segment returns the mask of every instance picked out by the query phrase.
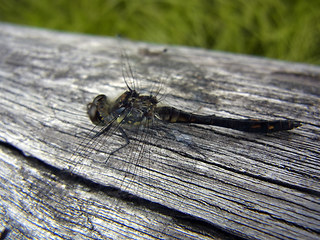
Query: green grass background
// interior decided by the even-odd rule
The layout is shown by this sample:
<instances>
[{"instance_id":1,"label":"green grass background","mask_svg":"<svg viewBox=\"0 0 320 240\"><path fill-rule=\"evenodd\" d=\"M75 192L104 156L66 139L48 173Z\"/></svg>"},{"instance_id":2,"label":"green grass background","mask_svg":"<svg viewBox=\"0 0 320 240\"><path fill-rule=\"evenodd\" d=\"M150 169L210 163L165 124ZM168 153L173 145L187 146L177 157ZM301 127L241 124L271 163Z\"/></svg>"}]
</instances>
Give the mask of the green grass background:
<instances>
[{"instance_id":1,"label":"green grass background","mask_svg":"<svg viewBox=\"0 0 320 240\"><path fill-rule=\"evenodd\" d=\"M320 0L314 0L182 0L60 0L0 0L0 21L22 24L67 31L113 36L119 35L131 39L152 42L196 46L216 50L256 55L285 60L316 64L320 64Z\"/></svg>"}]
</instances>

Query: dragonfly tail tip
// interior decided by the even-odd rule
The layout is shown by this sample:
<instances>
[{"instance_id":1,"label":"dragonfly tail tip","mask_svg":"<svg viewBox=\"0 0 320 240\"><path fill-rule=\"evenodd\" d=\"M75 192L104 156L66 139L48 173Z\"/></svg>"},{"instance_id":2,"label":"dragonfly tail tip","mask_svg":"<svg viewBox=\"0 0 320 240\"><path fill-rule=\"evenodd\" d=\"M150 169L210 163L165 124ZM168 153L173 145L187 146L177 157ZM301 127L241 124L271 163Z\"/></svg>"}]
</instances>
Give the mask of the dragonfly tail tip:
<instances>
[{"instance_id":1,"label":"dragonfly tail tip","mask_svg":"<svg viewBox=\"0 0 320 240\"><path fill-rule=\"evenodd\" d=\"M293 128L297 128L303 125L302 124L300 121L294 121L293 124Z\"/></svg>"}]
</instances>

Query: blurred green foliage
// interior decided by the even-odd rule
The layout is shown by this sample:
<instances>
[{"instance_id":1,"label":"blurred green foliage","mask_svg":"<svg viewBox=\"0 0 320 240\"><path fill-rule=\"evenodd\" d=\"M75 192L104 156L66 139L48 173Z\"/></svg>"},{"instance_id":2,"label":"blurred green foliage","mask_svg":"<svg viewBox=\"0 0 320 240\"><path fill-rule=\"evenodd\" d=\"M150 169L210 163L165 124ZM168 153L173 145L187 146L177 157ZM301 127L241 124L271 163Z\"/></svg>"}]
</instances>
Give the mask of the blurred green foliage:
<instances>
[{"instance_id":1,"label":"blurred green foliage","mask_svg":"<svg viewBox=\"0 0 320 240\"><path fill-rule=\"evenodd\" d=\"M272 58L316 64L320 64L320 0L314 0L188 0L79 0L75 1L61 0L0 0L0 20L15 23L67 31L114 36L118 35L135 40L182 45L195 46L217 50L263 56Z\"/></svg>"}]
</instances>

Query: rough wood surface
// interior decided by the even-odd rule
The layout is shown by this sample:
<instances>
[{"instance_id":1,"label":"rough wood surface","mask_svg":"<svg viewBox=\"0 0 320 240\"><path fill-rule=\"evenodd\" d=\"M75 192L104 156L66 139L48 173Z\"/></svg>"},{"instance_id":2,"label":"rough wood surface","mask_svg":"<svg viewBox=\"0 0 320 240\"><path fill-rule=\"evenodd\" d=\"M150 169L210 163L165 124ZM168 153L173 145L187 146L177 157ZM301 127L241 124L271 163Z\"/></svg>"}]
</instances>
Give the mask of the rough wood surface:
<instances>
[{"instance_id":1,"label":"rough wood surface","mask_svg":"<svg viewBox=\"0 0 320 240\"><path fill-rule=\"evenodd\" d=\"M1 237L5 239L47 238L54 239L209 239L213 238L228 239L242 238L253 239L320 239L320 140L320 67L230 54L178 47L167 47L167 53L160 52L165 47L98 37L64 33L0 24L0 67L1 121L0 138L2 142L0 156L0 215ZM250 117L266 119L279 119L288 118L302 121L303 127L290 131L264 135L243 133L238 131L209 126L171 124L165 127L161 134L152 136L132 137L130 145L106 163L107 150L123 139L116 135L101 148L96 141L86 158L77 154L80 143L85 143L92 126L86 115L86 104L101 93L115 97L127 89L122 78L131 72L128 63L139 82L137 88L143 92L151 89L155 92L161 87L163 103L194 112L237 118ZM121 61L119 49L125 49L128 57ZM143 157L138 156L142 145L144 149Z\"/></svg>"}]
</instances>

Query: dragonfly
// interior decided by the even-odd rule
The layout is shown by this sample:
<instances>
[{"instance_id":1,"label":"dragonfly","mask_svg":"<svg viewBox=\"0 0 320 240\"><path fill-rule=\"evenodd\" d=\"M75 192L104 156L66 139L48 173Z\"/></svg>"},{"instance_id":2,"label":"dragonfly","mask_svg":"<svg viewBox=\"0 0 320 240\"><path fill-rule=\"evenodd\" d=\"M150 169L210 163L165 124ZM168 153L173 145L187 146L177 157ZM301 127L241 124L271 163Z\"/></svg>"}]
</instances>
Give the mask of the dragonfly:
<instances>
[{"instance_id":1,"label":"dragonfly","mask_svg":"<svg viewBox=\"0 0 320 240\"><path fill-rule=\"evenodd\" d=\"M106 95L101 94L95 97L92 103L89 103L87 107L87 113L92 123L99 126L106 126L106 128L100 133L108 131L113 124L138 125L146 125L151 124L155 119L169 123L189 123L210 125L233 129L245 132L258 133L270 133L280 131L291 130L301 126L301 122L294 120L265 120L248 118L250 119L237 119L220 117L213 115L202 115L191 113L169 106L156 106L159 102L155 96L151 95L145 95L141 94L127 86L128 90L121 94L114 102L110 102ZM120 127L121 131L124 130Z\"/></svg>"},{"instance_id":2,"label":"dragonfly","mask_svg":"<svg viewBox=\"0 0 320 240\"><path fill-rule=\"evenodd\" d=\"M88 142L82 145L82 153L78 153L79 158L88 157L94 152L98 152L100 147L109 150L105 157L105 163L108 163L110 158L121 152L121 156L127 158L133 158L128 160L133 162L137 165L142 158L147 156L143 153L147 151L149 140L155 141L150 129L160 130L157 127L173 123L176 124L196 124L216 126L251 133L263 134L291 130L301 126L301 122L296 120L269 120L246 118L248 119L238 119L222 117L214 115L203 115L190 112L170 106L161 105L157 93L143 94L129 84L124 75L130 75L130 79L134 79L131 67L127 66L128 69L126 74L122 74L127 89L114 100L109 99L106 95L100 94L93 99L87 106L87 114L90 120L99 130L90 137ZM113 137L118 134L125 141L120 144L115 144ZM132 154L132 147L136 147L140 148L135 150L137 154ZM128 155L124 151L129 144L130 148ZM162 128L161 131L168 135L165 129ZM191 149L197 150L191 145ZM128 132L134 135L128 135Z\"/></svg>"}]
</instances>

